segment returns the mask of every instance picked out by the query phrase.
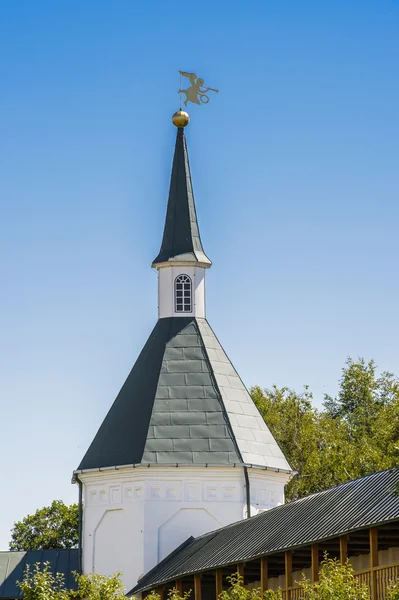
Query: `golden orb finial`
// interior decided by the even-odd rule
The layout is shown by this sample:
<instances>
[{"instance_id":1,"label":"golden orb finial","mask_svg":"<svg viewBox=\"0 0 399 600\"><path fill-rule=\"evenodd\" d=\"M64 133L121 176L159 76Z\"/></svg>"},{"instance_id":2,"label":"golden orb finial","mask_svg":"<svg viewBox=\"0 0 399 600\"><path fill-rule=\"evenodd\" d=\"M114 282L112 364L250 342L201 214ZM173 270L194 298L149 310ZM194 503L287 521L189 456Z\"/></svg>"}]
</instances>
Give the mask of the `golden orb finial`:
<instances>
[{"instance_id":1,"label":"golden orb finial","mask_svg":"<svg viewBox=\"0 0 399 600\"><path fill-rule=\"evenodd\" d=\"M183 126L183 128L187 126L190 120L190 118L187 112L180 110L179 109L172 117L172 121L175 126L179 128Z\"/></svg>"}]
</instances>

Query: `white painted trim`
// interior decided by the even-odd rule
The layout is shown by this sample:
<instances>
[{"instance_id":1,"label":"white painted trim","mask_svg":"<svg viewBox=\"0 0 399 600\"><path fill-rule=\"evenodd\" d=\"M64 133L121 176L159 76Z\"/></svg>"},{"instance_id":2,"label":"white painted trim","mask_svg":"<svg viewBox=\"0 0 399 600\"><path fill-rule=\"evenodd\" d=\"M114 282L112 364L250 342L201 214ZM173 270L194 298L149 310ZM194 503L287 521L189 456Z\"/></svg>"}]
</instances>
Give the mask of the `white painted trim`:
<instances>
[{"instance_id":1,"label":"white painted trim","mask_svg":"<svg viewBox=\"0 0 399 600\"><path fill-rule=\"evenodd\" d=\"M168 464L162 464L162 469L178 469L180 470L189 469L191 473L195 469L206 469L207 471L215 469L220 469L246 467L249 469L254 469L260 471L266 471L272 473L276 473L287 476L290 478L297 473L296 472L282 469L278 469L262 465L257 465L242 463L235 463L230 465L200 464L190 465L178 463ZM147 469L155 469L160 468L160 465L152 464L133 464L78 470L73 471L73 475L79 475L79 476L92 474L94 475L105 472L107 473L114 472L116 476L120 476L121 472L125 471L130 473L130 469ZM77 482L72 478L72 484Z\"/></svg>"},{"instance_id":2,"label":"white painted trim","mask_svg":"<svg viewBox=\"0 0 399 600\"><path fill-rule=\"evenodd\" d=\"M157 263L153 263L152 266L154 269L158 269L166 267L180 267L182 266L187 267L191 267L210 268L212 264L211 262L208 263L199 261L195 262L191 261L175 261L167 262Z\"/></svg>"}]
</instances>

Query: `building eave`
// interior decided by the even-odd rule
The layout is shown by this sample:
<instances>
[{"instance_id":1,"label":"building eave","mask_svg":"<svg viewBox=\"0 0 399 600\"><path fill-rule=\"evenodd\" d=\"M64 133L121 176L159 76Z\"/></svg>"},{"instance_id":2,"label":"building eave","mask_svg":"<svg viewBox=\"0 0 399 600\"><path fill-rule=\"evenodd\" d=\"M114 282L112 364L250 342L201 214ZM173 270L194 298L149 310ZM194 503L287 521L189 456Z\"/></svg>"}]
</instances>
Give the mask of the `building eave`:
<instances>
[{"instance_id":1,"label":"building eave","mask_svg":"<svg viewBox=\"0 0 399 600\"><path fill-rule=\"evenodd\" d=\"M227 464L213 464L206 463L193 465L192 463L141 463L121 465L101 467L88 469L78 469L73 471L72 478L72 483L76 483L76 476L88 474L92 474L104 472L113 472L123 470L157 468L210 468L208 469L217 468L247 468L284 474L289 476L293 476L297 473L292 470L282 469L261 465L238 462L237 463Z\"/></svg>"},{"instance_id":2,"label":"building eave","mask_svg":"<svg viewBox=\"0 0 399 600\"><path fill-rule=\"evenodd\" d=\"M172 258L166 261L157 262L153 262L151 266L156 269L160 268L169 267L192 267L211 268L212 263L204 254L204 257L192 259L184 259L180 257Z\"/></svg>"}]
</instances>

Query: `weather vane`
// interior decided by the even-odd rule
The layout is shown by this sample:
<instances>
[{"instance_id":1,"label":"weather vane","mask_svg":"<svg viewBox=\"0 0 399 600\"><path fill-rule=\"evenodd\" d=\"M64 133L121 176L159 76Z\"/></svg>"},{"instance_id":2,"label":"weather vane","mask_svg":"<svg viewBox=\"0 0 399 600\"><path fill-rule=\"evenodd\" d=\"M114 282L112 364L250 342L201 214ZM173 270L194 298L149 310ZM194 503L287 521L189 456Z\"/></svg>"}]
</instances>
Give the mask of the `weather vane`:
<instances>
[{"instance_id":1,"label":"weather vane","mask_svg":"<svg viewBox=\"0 0 399 600\"><path fill-rule=\"evenodd\" d=\"M179 71L180 75L180 88L178 93L180 94L180 109L181 111L182 94L185 94L186 98L183 105L187 106L187 103L190 102L200 105L201 103L206 104L209 102L209 98L207 92L211 91L217 93L218 93L218 90L208 87L202 87L204 84L204 80L201 78L197 78L197 75L195 73L191 73ZM186 89L182 89L182 77L187 77L192 85Z\"/></svg>"}]
</instances>

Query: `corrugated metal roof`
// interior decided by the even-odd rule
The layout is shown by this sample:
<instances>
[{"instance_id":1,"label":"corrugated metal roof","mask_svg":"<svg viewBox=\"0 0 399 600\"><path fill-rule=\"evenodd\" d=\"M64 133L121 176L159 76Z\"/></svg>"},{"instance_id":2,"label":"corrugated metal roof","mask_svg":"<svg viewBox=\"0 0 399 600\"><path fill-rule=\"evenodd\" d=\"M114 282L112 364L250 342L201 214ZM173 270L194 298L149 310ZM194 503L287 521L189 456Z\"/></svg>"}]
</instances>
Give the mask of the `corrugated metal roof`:
<instances>
[{"instance_id":1,"label":"corrugated metal roof","mask_svg":"<svg viewBox=\"0 0 399 600\"><path fill-rule=\"evenodd\" d=\"M0 552L0 598L16 598L21 597L21 592L16 582L22 580L26 565L33 565L38 562L42 563L49 562L53 573L59 572L64 574L65 578L65 586L69 589L76 589L76 585L72 573L74 571L78 571L78 550L74 549L70 550L43 550L20 552L21 551Z\"/></svg>"},{"instance_id":2,"label":"corrugated metal roof","mask_svg":"<svg viewBox=\"0 0 399 600\"><path fill-rule=\"evenodd\" d=\"M79 470L136 464L189 465L229 465L250 464L290 472L290 467L233 366L206 320L192 317L172 317L159 320L144 348L82 461Z\"/></svg>"},{"instance_id":3,"label":"corrugated metal roof","mask_svg":"<svg viewBox=\"0 0 399 600\"><path fill-rule=\"evenodd\" d=\"M192 540L168 557L143 577L131 593L137 593L189 574L249 560L343 535L352 531L394 520L399 520L399 496L394 493L394 486L399 483L399 469L395 469L373 474L271 509L249 519L238 522Z\"/></svg>"}]
</instances>

